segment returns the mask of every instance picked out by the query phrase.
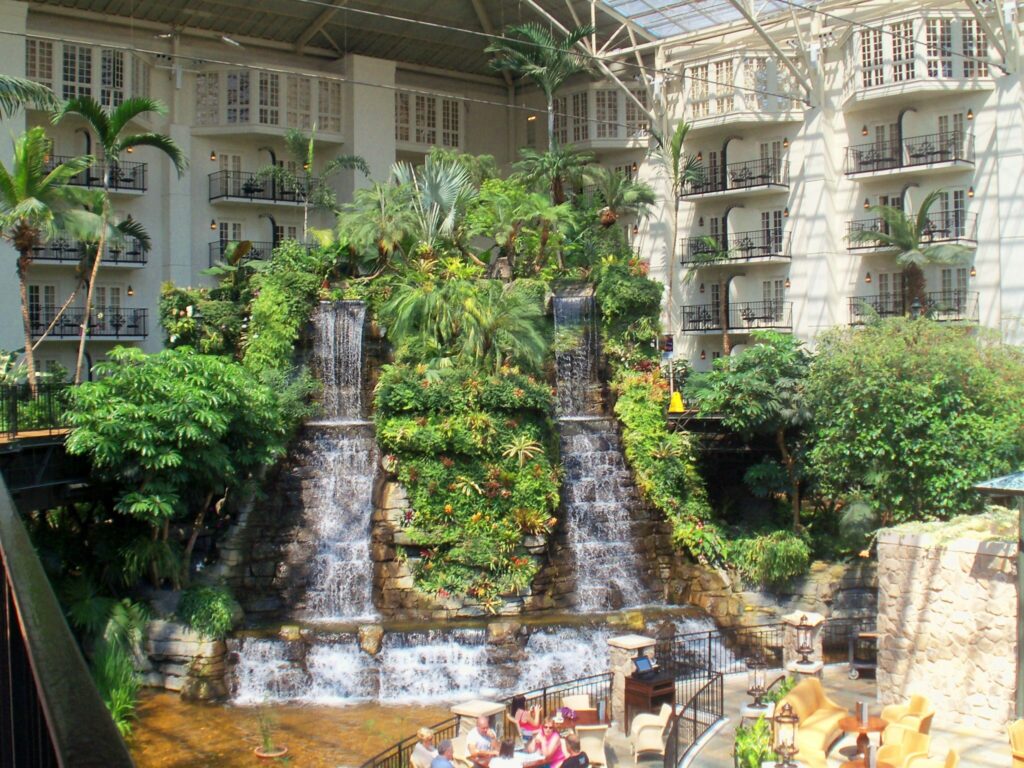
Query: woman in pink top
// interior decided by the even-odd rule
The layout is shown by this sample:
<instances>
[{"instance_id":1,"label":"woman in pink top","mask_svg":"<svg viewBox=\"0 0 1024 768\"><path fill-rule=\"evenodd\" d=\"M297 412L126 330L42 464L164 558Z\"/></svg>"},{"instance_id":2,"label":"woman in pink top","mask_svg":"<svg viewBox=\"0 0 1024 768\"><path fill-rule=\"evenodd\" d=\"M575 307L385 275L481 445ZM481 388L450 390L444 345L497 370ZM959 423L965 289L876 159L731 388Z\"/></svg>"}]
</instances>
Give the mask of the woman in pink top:
<instances>
[{"instance_id":1,"label":"woman in pink top","mask_svg":"<svg viewBox=\"0 0 1024 768\"><path fill-rule=\"evenodd\" d=\"M532 740L528 748L528 752L537 752L547 760L547 768L560 768L566 757L562 744L562 739L552 720L549 716L543 722L541 729Z\"/></svg>"}]
</instances>

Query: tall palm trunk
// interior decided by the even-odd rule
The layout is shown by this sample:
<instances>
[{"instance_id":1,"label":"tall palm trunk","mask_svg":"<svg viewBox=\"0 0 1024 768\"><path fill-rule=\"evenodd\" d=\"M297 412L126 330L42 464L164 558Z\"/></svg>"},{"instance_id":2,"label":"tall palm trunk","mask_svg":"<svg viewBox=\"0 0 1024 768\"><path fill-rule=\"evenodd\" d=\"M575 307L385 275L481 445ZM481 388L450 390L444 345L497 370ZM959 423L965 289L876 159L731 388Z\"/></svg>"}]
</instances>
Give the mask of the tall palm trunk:
<instances>
[{"instance_id":1,"label":"tall palm trunk","mask_svg":"<svg viewBox=\"0 0 1024 768\"><path fill-rule=\"evenodd\" d=\"M731 352L732 347L729 332L729 285L731 281L731 277L724 277L720 279L719 286L720 299L719 304L719 319L723 337L722 341L723 357L729 357Z\"/></svg>"},{"instance_id":2,"label":"tall palm trunk","mask_svg":"<svg viewBox=\"0 0 1024 768\"><path fill-rule=\"evenodd\" d=\"M93 294L103 251L105 246L106 238L107 214L105 207L101 221L101 228L96 255L87 287L85 304L80 332L80 339L77 358L74 382L77 386L81 381L86 342L92 306Z\"/></svg>"},{"instance_id":3,"label":"tall palm trunk","mask_svg":"<svg viewBox=\"0 0 1024 768\"><path fill-rule=\"evenodd\" d=\"M30 391L33 397L37 396L38 390L32 340L32 332L27 291L27 267L31 258L29 250L25 249L20 251L17 267L17 271L22 309L23 326L25 337L25 355L28 374L28 380Z\"/></svg>"},{"instance_id":4,"label":"tall palm trunk","mask_svg":"<svg viewBox=\"0 0 1024 768\"><path fill-rule=\"evenodd\" d=\"M926 279L922 269L918 264L908 263L903 272L905 306L904 312L909 313L916 300L922 309L926 307Z\"/></svg>"},{"instance_id":5,"label":"tall palm trunk","mask_svg":"<svg viewBox=\"0 0 1024 768\"><path fill-rule=\"evenodd\" d=\"M554 120L555 116L554 109L554 101L553 92L546 92L547 106L547 117L548 139L548 144L549 152L553 153L555 149Z\"/></svg>"},{"instance_id":6,"label":"tall palm trunk","mask_svg":"<svg viewBox=\"0 0 1024 768\"><path fill-rule=\"evenodd\" d=\"M679 236L679 226L678 222L679 210L679 196L677 191L673 188L674 206L672 225L672 236L667 273L668 294L666 304L666 321L663 333L672 333L674 325L674 276Z\"/></svg>"}]
</instances>

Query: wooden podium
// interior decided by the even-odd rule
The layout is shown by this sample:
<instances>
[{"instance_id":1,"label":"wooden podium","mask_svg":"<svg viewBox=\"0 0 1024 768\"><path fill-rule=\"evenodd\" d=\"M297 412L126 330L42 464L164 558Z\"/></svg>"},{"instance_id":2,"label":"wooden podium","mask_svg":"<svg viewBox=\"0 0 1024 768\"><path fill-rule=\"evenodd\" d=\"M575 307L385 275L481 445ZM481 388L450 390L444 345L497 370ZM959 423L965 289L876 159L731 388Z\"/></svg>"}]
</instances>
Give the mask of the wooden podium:
<instances>
[{"instance_id":1,"label":"wooden podium","mask_svg":"<svg viewBox=\"0 0 1024 768\"><path fill-rule=\"evenodd\" d=\"M675 707L675 684L674 677L667 673L661 673L641 680L631 676L625 679L625 700L626 722L623 729L628 733L633 719L637 714L646 713L657 713L663 703Z\"/></svg>"}]
</instances>

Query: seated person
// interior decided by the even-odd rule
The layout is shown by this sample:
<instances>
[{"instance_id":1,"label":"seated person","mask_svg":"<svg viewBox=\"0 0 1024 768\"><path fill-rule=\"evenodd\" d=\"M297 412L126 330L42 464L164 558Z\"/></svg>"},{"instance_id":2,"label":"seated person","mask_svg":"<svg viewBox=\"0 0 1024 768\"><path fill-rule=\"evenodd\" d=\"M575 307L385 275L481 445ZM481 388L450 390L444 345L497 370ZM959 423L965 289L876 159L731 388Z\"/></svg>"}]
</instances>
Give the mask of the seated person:
<instances>
[{"instance_id":1,"label":"seated person","mask_svg":"<svg viewBox=\"0 0 1024 768\"><path fill-rule=\"evenodd\" d=\"M562 745L562 738L557 730L551 717L545 717L541 729L531 741L527 748L527 752L536 752L546 759L548 768L561 768L565 756Z\"/></svg>"},{"instance_id":2,"label":"seated person","mask_svg":"<svg viewBox=\"0 0 1024 768\"><path fill-rule=\"evenodd\" d=\"M498 755L498 741L495 733L490 727L489 717L481 715L477 719L476 726L467 734L467 748L470 759L475 760L482 757L484 763L490 758Z\"/></svg>"},{"instance_id":3,"label":"seated person","mask_svg":"<svg viewBox=\"0 0 1024 768\"><path fill-rule=\"evenodd\" d=\"M562 764L562 768L588 768L590 764L588 756L582 752L579 737L574 733L564 737L563 742L567 756L565 760Z\"/></svg>"},{"instance_id":4,"label":"seated person","mask_svg":"<svg viewBox=\"0 0 1024 768\"><path fill-rule=\"evenodd\" d=\"M516 723L525 742L529 742L540 728L540 712L537 706L527 708L525 696L517 695L512 698L510 706L512 720Z\"/></svg>"},{"instance_id":5,"label":"seated person","mask_svg":"<svg viewBox=\"0 0 1024 768\"><path fill-rule=\"evenodd\" d=\"M492 759L488 768L522 768L523 764L522 759L514 756L514 742L511 740L506 740L501 743L498 756Z\"/></svg>"},{"instance_id":6,"label":"seated person","mask_svg":"<svg viewBox=\"0 0 1024 768\"><path fill-rule=\"evenodd\" d=\"M411 768L430 768L433 759L439 755L433 744L434 734L433 730L427 727L422 727L417 732L418 742L410 755L410 764Z\"/></svg>"},{"instance_id":7,"label":"seated person","mask_svg":"<svg viewBox=\"0 0 1024 768\"><path fill-rule=\"evenodd\" d=\"M430 768L454 768L453 760L454 756L454 747L452 741L445 739L438 746L438 755L431 761Z\"/></svg>"}]
</instances>

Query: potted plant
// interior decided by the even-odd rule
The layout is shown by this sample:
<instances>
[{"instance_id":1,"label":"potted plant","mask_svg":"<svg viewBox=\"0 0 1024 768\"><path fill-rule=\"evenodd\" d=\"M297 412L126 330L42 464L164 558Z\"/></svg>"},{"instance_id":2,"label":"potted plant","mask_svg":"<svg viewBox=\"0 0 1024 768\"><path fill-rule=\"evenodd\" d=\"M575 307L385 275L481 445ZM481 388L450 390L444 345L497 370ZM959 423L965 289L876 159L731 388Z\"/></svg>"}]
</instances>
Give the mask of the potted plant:
<instances>
[{"instance_id":1,"label":"potted plant","mask_svg":"<svg viewBox=\"0 0 1024 768\"><path fill-rule=\"evenodd\" d=\"M276 723L268 707L262 707L258 714L258 724L261 744L254 749L256 756L262 759L274 759L282 757L288 752L287 747L276 745L273 738L273 733Z\"/></svg>"}]
</instances>

